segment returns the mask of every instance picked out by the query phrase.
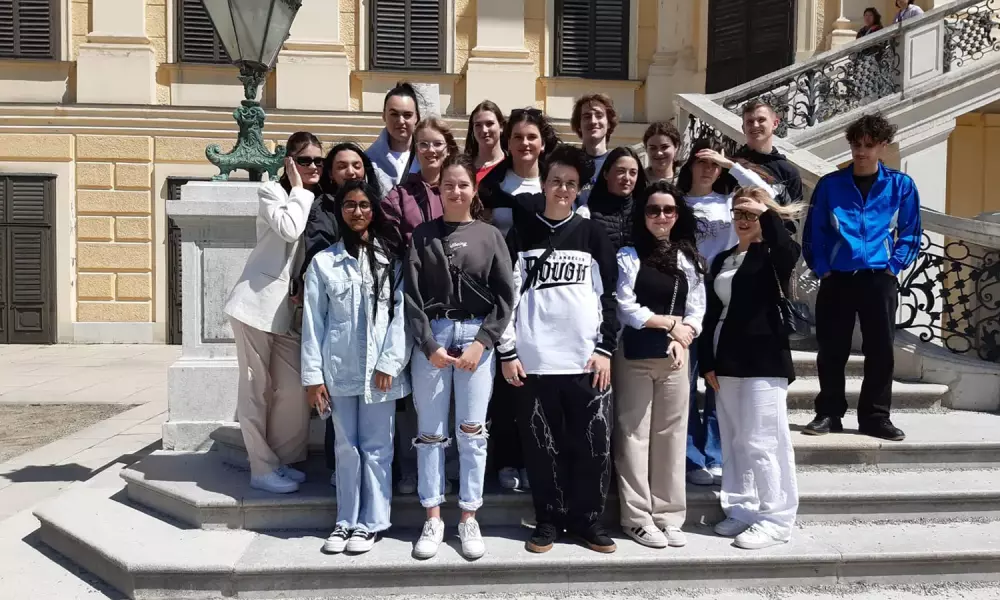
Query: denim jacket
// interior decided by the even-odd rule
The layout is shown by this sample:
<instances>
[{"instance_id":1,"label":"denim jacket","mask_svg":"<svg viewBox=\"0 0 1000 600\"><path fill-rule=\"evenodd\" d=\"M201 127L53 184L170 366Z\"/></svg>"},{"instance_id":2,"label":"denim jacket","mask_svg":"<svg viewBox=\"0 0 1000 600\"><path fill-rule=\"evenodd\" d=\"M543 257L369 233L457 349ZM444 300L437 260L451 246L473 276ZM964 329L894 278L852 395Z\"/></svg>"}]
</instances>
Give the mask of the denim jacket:
<instances>
[{"instance_id":1,"label":"denim jacket","mask_svg":"<svg viewBox=\"0 0 1000 600\"><path fill-rule=\"evenodd\" d=\"M362 396L366 404L400 399L410 393L410 382L407 368L412 345L404 329L405 315L401 264L397 262L394 275L395 289L391 290L388 276L382 283L376 316L373 322L373 280L366 253L361 251L356 259L347 252L341 241L315 256L306 273L302 333L301 370L303 386L325 383L330 396ZM393 377L392 386L386 394L373 385L376 370ZM375 254L383 270L390 265L384 256ZM393 319L389 319L390 301L394 304Z\"/></svg>"}]
</instances>

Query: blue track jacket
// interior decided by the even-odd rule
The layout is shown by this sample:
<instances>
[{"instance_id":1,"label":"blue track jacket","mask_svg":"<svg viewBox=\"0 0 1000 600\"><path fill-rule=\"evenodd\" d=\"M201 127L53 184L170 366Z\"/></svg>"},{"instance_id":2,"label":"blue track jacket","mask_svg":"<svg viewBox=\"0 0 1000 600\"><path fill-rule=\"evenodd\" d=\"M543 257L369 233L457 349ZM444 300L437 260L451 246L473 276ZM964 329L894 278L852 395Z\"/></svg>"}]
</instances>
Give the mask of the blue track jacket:
<instances>
[{"instance_id":1,"label":"blue track jacket","mask_svg":"<svg viewBox=\"0 0 1000 600\"><path fill-rule=\"evenodd\" d=\"M880 164L877 178L865 201L853 179L852 165L822 177L815 188L803 235L803 254L807 265L819 278L831 271L851 272L865 269L890 270L894 275L908 267L917 256L922 235L919 195L914 182L910 176Z\"/></svg>"}]
</instances>

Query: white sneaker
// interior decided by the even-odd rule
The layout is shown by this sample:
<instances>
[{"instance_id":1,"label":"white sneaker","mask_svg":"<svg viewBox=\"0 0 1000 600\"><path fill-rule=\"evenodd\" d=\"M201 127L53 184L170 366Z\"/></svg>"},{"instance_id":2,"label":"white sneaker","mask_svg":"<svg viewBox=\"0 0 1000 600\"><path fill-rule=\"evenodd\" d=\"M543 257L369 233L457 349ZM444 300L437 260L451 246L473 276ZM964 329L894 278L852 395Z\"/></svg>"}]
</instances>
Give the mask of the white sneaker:
<instances>
[{"instance_id":1,"label":"white sneaker","mask_svg":"<svg viewBox=\"0 0 1000 600\"><path fill-rule=\"evenodd\" d=\"M473 518L469 518L468 520L458 525L459 535L461 542L462 553L465 558L472 560L482 557L485 553L485 546L478 522Z\"/></svg>"},{"instance_id":2,"label":"white sneaker","mask_svg":"<svg viewBox=\"0 0 1000 600\"><path fill-rule=\"evenodd\" d=\"M337 476L336 471L331 472L330 481L330 485L335 488L337 487Z\"/></svg>"},{"instance_id":3,"label":"white sneaker","mask_svg":"<svg viewBox=\"0 0 1000 600\"><path fill-rule=\"evenodd\" d=\"M640 544L647 547L660 549L666 548L668 544L668 540L661 531L652 526L634 527L626 527L622 527L626 534Z\"/></svg>"},{"instance_id":4,"label":"white sneaker","mask_svg":"<svg viewBox=\"0 0 1000 600\"><path fill-rule=\"evenodd\" d=\"M503 488L511 490L516 489L520 486L519 471L518 469L511 467L505 467L499 470L498 476L500 484Z\"/></svg>"},{"instance_id":5,"label":"white sneaker","mask_svg":"<svg viewBox=\"0 0 1000 600\"><path fill-rule=\"evenodd\" d=\"M283 465L277 469L279 475L297 483L302 483L306 481L306 473L287 465Z\"/></svg>"},{"instance_id":6,"label":"white sneaker","mask_svg":"<svg viewBox=\"0 0 1000 600\"><path fill-rule=\"evenodd\" d=\"M670 547L681 547L685 546L687 542L686 535L682 532L680 528L673 526L669 526L664 531L665 536L667 543Z\"/></svg>"},{"instance_id":7,"label":"white sneaker","mask_svg":"<svg viewBox=\"0 0 1000 600\"><path fill-rule=\"evenodd\" d=\"M714 481L713 482L714 485L721 485L722 479L722 468L719 466L715 466L708 469L708 471L712 476Z\"/></svg>"},{"instance_id":8,"label":"white sneaker","mask_svg":"<svg viewBox=\"0 0 1000 600\"><path fill-rule=\"evenodd\" d=\"M346 545L346 551L350 553L365 553L372 549L378 538L378 533L374 532L370 532L363 528L360 528L353 531Z\"/></svg>"},{"instance_id":9,"label":"white sneaker","mask_svg":"<svg viewBox=\"0 0 1000 600\"><path fill-rule=\"evenodd\" d=\"M284 477L277 470L262 476L252 476L250 480L250 487L256 489L272 493L280 494L284 494L296 492L299 488L298 483Z\"/></svg>"},{"instance_id":10,"label":"white sneaker","mask_svg":"<svg viewBox=\"0 0 1000 600\"><path fill-rule=\"evenodd\" d=\"M775 539L762 528L756 524L751 526L737 536L734 542L737 547L750 550L761 549L780 544L787 543L788 540L783 540Z\"/></svg>"},{"instance_id":11,"label":"white sneaker","mask_svg":"<svg viewBox=\"0 0 1000 600\"><path fill-rule=\"evenodd\" d=\"M429 559L436 555L439 545L443 541L444 531L444 524L442 520L438 518L430 518L425 523L421 535L414 548L413 553L414 557L420 559Z\"/></svg>"},{"instance_id":12,"label":"white sneaker","mask_svg":"<svg viewBox=\"0 0 1000 600\"><path fill-rule=\"evenodd\" d=\"M528 477L527 469L523 468L520 471L520 477L521 481L520 482L521 486L520 486L522 490L530 490L530 483Z\"/></svg>"},{"instance_id":13,"label":"white sneaker","mask_svg":"<svg viewBox=\"0 0 1000 600\"><path fill-rule=\"evenodd\" d=\"M713 529L716 534L723 537L735 537L747 530L750 526L736 519L730 517L715 525Z\"/></svg>"},{"instance_id":14,"label":"white sneaker","mask_svg":"<svg viewBox=\"0 0 1000 600\"><path fill-rule=\"evenodd\" d=\"M689 471L687 473L687 481L692 484L704 486L710 486L714 484L714 478L709 470L702 468Z\"/></svg>"},{"instance_id":15,"label":"white sneaker","mask_svg":"<svg viewBox=\"0 0 1000 600\"><path fill-rule=\"evenodd\" d=\"M351 534L350 530L340 525L337 525L324 544L322 551L326 553L341 553L345 551Z\"/></svg>"},{"instance_id":16,"label":"white sneaker","mask_svg":"<svg viewBox=\"0 0 1000 600\"><path fill-rule=\"evenodd\" d=\"M417 474L407 474L402 476L397 485L397 492L402 495L411 495L416 493L417 489Z\"/></svg>"}]
</instances>

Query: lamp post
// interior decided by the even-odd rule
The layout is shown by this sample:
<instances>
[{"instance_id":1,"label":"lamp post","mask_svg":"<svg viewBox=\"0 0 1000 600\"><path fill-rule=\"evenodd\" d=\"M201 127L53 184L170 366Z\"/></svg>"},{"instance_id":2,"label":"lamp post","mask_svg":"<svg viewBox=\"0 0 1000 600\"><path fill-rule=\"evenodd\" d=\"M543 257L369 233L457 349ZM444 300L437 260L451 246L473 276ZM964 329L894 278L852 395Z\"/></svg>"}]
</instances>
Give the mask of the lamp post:
<instances>
[{"instance_id":1,"label":"lamp post","mask_svg":"<svg viewBox=\"0 0 1000 600\"><path fill-rule=\"evenodd\" d=\"M303 0L202 0L213 25L229 55L240 71L239 79L243 83L245 97L233 115L240 128L235 147L229 153L222 153L220 146L214 143L206 148L206 158L221 170L213 179L223 181L228 180L230 173L237 169L247 170L252 181L260 181L265 171L274 180L285 158L285 147L279 144L273 153L268 151L264 145L262 131L266 114L256 99L258 90L276 61L278 53L288 36L293 21Z\"/></svg>"}]
</instances>

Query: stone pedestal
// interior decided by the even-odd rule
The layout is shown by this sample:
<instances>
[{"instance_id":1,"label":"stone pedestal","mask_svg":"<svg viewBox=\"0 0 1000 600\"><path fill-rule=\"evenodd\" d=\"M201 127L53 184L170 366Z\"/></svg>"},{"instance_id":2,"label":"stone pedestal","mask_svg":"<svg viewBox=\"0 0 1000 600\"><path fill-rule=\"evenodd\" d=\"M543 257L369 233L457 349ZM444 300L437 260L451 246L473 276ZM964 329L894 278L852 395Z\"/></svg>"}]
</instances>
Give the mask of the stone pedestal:
<instances>
[{"instance_id":1,"label":"stone pedestal","mask_svg":"<svg viewBox=\"0 0 1000 600\"><path fill-rule=\"evenodd\" d=\"M145 3L134 0L94 0L92 5L93 19L93 30L87 35L87 43L81 44L77 59L77 101L81 103L110 104L132 104L147 105L156 103L156 64L155 51L146 35L145 28L146 18Z\"/></svg>"},{"instance_id":2,"label":"stone pedestal","mask_svg":"<svg viewBox=\"0 0 1000 600\"><path fill-rule=\"evenodd\" d=\"M168 420L163 426L163 448L170 450L204 450L211 445L210 434L218 428L235 424L236 414L238 368L233 333L223 309L227 298L256 242L255 221L258 212L257 183L194 182L183 186L181 201L167 201L167 213L182 230L182 274L183 337L182 356L168 370Z\"/></svg>"}]
</instances>

